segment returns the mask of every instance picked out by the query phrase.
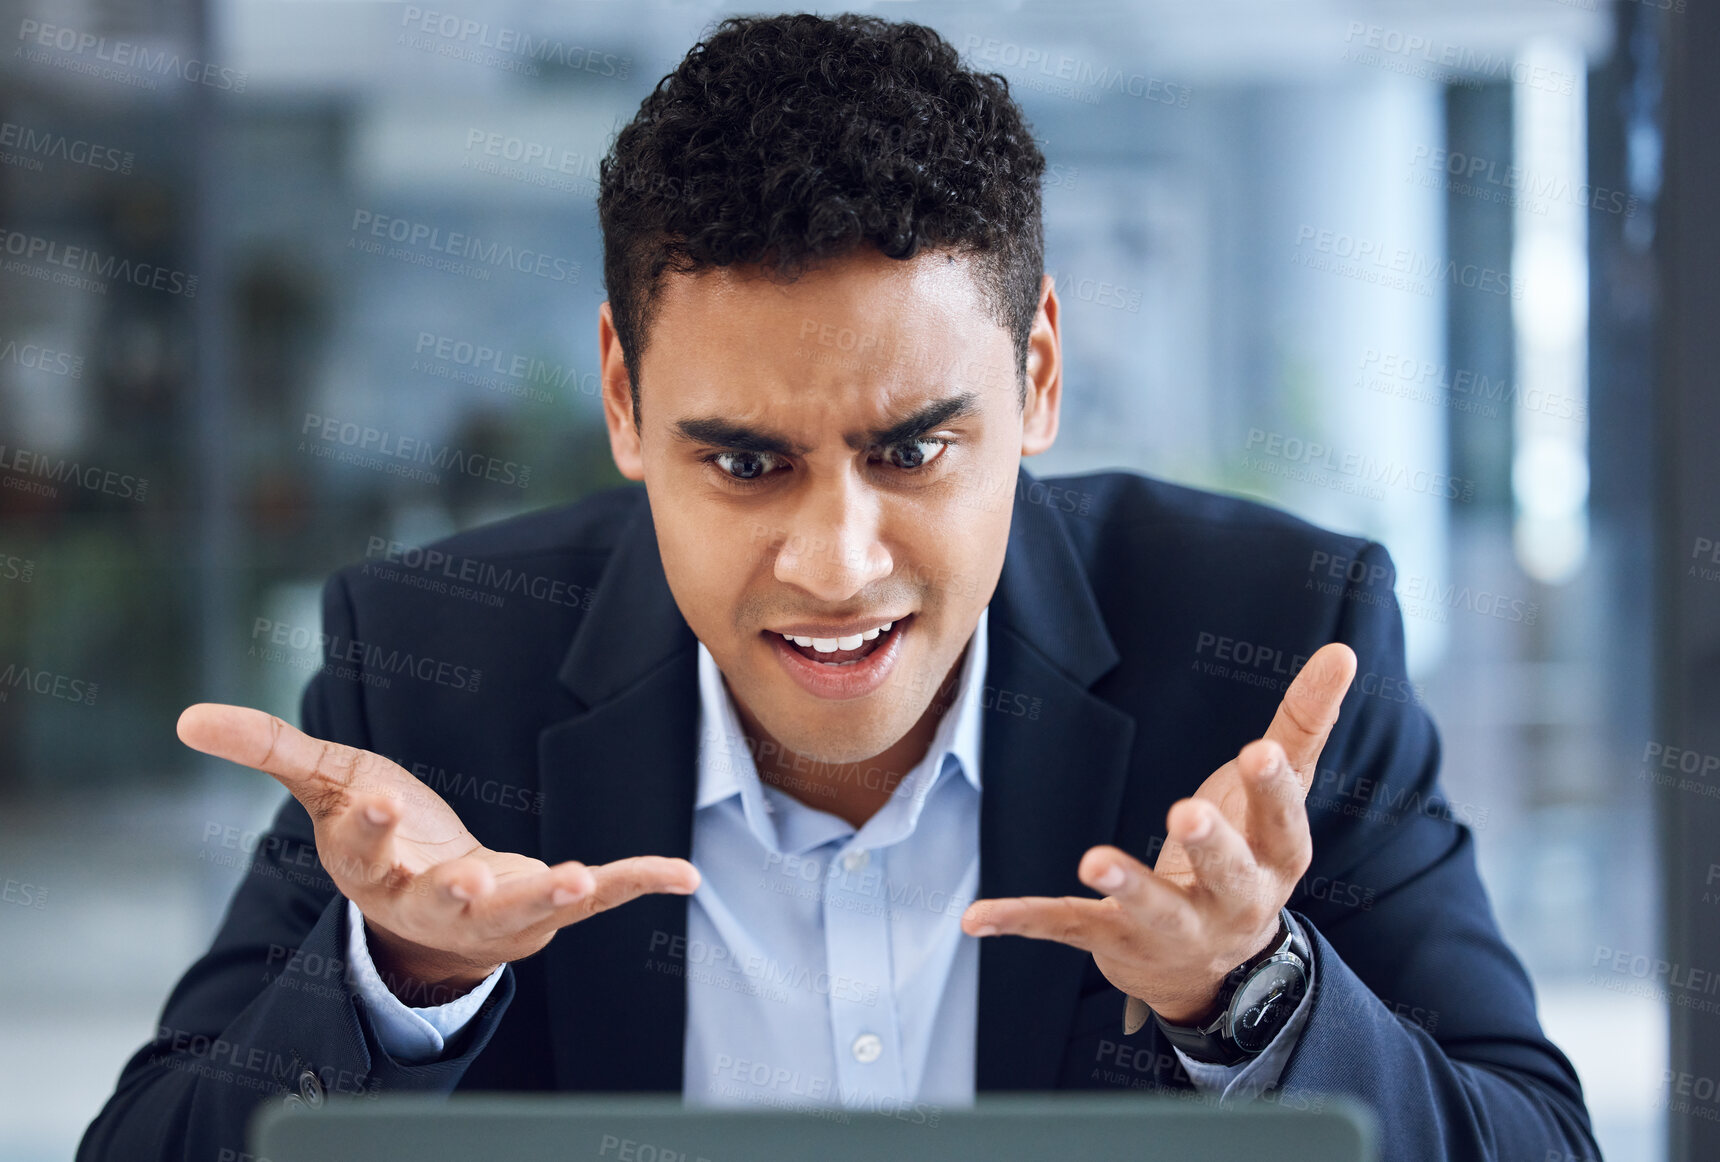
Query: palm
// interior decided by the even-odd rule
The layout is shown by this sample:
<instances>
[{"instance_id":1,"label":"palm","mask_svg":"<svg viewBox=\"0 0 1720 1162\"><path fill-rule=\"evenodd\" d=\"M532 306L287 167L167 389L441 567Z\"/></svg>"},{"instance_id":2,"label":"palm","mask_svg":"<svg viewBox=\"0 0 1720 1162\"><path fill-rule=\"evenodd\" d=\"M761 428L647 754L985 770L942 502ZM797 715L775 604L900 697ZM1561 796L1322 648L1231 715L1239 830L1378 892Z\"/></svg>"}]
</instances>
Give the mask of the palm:
<instances>
[{"instance_id":1,"label":"palm","mask_svg":"<svg viewBox=\"0 0 1720 1162\"><path fill-rule=\"evenodd\" d=\"M353 801L379 796L392 800L399 815L391 838L388 866L365 871L373 876L391 872L417 876L441 864L471 856L481 859L499 880L546 868L544 862L512 853L490 851L473 837L450 804L401 767L378 755L352 762L349 769L317 770L313 776L315 783L309 799L301 794L301 799L327 809L314 816L320 850L336 850L328 831ZM329 869L338 886L346 889L355 869L337 868Z\"/></svg>"},{"instance_id":2,"label":"palm","mask_svg":"<svg viewBox=\"0 0 1720 1162\"><path fill-rule=\"evenodd\" d=\"M1129 998L1124 1033L1137 1031L1149 1010L1173 1023L1186 1024L1209 1012L1226 974L1267 945L1279 922L1279 913L1310 864L1313 850L1304 802L1320 755L1357 668L1355 653L1336 641L1316 649L1292 681L1265 732L1209 775L1188 799L1173 804L1166 818L1166 838L1152 869L1125 850L1106 844L1088 849L1077 870L1080 881L1103 897L1024 897L975 901L963 916L963 929L974 935L1011 934L1056 941L1090 952L1102 975Z\"/></svg>"},{"instance_id":3,"label":"palm","mask_svg":"<svg viewBox=\"0 0 1720 1162\"><path fill-rule=\"evenodd\" d=\"M200 703L181 714L178 734L190 746L269 773L299 800L312 820L320 862L342 894L358 905L372 930L381 930L422 962L440 968L490 966L533 954L560 928L649 892L691 893L699 883L698 871L685 859L637 855L592 868L573 860L552 867L534 857L491 850L479 843L448 803L402 767L375 753L307 736L279 719L248 708Z\"/></svg>"}]
</instances>

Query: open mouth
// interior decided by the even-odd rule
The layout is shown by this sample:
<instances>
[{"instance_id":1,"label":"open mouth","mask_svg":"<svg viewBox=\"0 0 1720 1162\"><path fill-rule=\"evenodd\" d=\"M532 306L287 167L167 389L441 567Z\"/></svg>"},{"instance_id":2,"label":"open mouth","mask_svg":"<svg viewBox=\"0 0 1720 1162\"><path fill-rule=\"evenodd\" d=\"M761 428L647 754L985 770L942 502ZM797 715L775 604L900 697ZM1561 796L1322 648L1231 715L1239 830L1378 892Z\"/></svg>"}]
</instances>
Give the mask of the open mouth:
<instances>
[{"instance_id":1,"label":"open mouth","mask_svg":"<svg viewBox=\"0 0 1720 1162\"><path fill-rule=\"evenodd\" d=\"M844 638L818 638L777 634L790 650L811 661L833 667L854 665L876 651L887 647L900 622L884 622L863 633Z\"/></svg>"},{"instance_id":2,"label":"open mouth","mask_svg":"<svg viewBox=\"0 0 1720 1162\"><path fill-rule=\"evenodd\" d=\"M787 675L806 692L821 699L846 700L870 695L883 686L903 655L903 643L911 633L917 616L911 613L892 622L883 622L848 638L789 637L778 631L762 631L765 639Z\"/></svg>"}]
</instances>

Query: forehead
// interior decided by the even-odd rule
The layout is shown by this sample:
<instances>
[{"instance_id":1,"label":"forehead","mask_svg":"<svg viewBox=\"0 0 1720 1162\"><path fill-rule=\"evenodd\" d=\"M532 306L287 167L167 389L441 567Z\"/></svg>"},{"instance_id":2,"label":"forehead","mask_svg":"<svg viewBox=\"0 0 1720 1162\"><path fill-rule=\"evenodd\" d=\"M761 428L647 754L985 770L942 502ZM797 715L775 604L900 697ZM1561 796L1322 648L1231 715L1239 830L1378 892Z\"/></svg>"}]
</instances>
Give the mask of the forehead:
<instances>
[{"instance_id":1,"label":"forehead","mask_svg":"<svg viewBox=\"0 0 1720 1162\"><path fill-rule=\"evenodd\" d=\"M687 413L724 413L736 420L770 418L815 427L823 417L869 425L930 398L976 390L982 408L1014 402L1014 350L1008 331L990 315L970 259L932 251L908 260L891 259L869 249L812 268L794 281L774 281L755 268L730 267L665 276L641 368L648 421L672 423Z\"/></svg>"}]
</instances>

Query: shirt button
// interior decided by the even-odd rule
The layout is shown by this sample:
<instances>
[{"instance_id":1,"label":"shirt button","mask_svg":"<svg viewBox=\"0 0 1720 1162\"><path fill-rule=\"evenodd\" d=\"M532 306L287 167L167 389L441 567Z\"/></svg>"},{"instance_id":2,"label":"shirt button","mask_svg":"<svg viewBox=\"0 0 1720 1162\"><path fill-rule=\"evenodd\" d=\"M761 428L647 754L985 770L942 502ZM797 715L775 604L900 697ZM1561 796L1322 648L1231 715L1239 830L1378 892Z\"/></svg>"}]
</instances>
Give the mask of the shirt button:
<instances>
[{"instance_id":1,"label":"shirt button","mask_svg":"<svg viewBox=\"0 0 1720 1162\"><path fill-rule=\"evenodd\" d=\"M845 869L851 872L856 871L866 866L869 861L870 851L864 848L847 852L842 858L842 862Z\"/></svg>"},{"instance_id":2,"label":"shirt button","mask_svg":"<svg viewBox=\"0 0 1720 1162\"><path fill-rule=\"evenodd\" d=\"M320 1080L314 1072L307 1069L299 1074L298 1081L299 1094L305 1103L313 1108L321 1106L324 1100L324 1091Z\"/></svg>"},{"instance_id":3,"label":"shirt button","mask_svg":"<svg viewBox=\"0 0 1720 1162\"><path fill-rule=\"evenodd\" d=\"M881 1038L875 1034L865 1033L856 1038L851 1047L852 1053L855 1059L862 1064L869 1064L877 1060L880 1056L883 1048Z\"/></svg>"}]
</instances>

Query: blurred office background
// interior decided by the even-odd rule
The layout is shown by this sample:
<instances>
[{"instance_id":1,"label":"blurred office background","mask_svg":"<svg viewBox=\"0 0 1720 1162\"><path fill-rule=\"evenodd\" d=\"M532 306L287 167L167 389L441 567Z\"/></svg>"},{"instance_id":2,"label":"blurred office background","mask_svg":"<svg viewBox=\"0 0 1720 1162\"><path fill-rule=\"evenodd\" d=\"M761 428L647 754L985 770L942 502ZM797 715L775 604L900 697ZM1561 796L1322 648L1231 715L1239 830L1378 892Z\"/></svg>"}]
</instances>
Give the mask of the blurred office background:
<instances>
[{"instance_id":1,"label":"blurred office background","mask_svg":"<svg viewBox=\"0 0 1720 1162\"><path fill-rule=\"evenodd\" d=\"M595 310L603 295L594 204L597 159L654 82L729 8L700 2L403 4L218 0L14 0L0 30L0 787L0 1160L63 1159L152 1025L171 983L206 943L246 854L281 795L265 776L199 760L173 737L177 711L200 698L247 703L296 719L298 693L315 666L319 582L339 565L615 484L596 395ZM1349 0L1127 3L861 3L854 7L932 24L977 64L1008 77L1047 153L1047 261L1064 301L1067 404L1057 448L1027 466L1038 474L1121 467L1264 498L1323 524L1380 539L1394 554L1414 676L1443 733L1446 790L1472 828L1500 922L1533 973L1546 1029L1578 1066L1608 1159L1679 1157L1720 1105L1674 1083L1676 982L1647 966L1697 900L1664 900L1657 816L1704 809L1720 774L1656 715L1656 578L1682 572L1691 546L1657 534L1656 341L1668 63L1695 16L1681 0L1468 0L1391 4ZM515 465L507 480L398 473L398 457L344 464L339 432L365 428ZM457 235L547 256L534 271L450 256ZM1697 601L1720 600L1714 561L1684 584Z\"/></svg>"}]
</instances>

